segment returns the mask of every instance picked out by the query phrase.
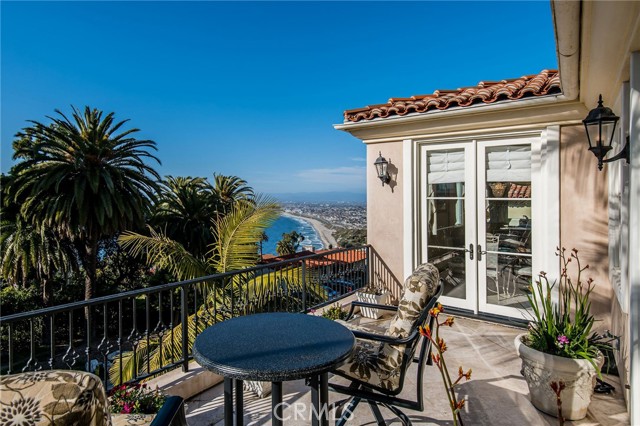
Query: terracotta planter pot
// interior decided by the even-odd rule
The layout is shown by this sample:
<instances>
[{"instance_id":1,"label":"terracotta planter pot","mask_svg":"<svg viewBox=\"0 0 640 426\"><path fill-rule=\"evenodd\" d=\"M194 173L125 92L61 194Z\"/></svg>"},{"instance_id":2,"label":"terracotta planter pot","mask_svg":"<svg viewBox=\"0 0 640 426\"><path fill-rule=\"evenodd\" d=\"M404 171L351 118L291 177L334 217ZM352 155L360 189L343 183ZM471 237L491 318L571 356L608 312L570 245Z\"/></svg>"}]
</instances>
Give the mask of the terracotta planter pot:
<instances>
[{"instance_id":1,"label":"terracotta planter pot","mask_svg":"<svg viewBox=\"0 0 640 426\"><path fill-rule=\"evenodd\" d=\"M585 417L592 397L597 375L596 370L590 362L584 359L573 359L547 354L531 348L525 345L522 340L528 334L521 334L516 337L515 342L516 349L522 361L522 367L521 372L528 384L532 404L538 409L555 417L558 415L556 396L550 386L552 382L564 381L566 387L561 393L563 417L567 420L578 420ZM596 361L599 368L602 366L604 359L601 355Z\"/></svg>"}]
</instances>

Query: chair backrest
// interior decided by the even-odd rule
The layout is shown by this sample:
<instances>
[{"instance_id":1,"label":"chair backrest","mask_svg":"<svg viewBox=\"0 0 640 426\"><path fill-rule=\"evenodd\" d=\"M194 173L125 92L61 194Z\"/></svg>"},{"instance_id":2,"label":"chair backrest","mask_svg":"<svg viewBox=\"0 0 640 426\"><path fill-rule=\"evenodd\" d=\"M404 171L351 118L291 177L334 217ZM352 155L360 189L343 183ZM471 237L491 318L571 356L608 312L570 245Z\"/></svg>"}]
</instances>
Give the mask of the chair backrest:
<instances>
[{"instance_id":1,"label":"chair backrest","mask_svg":"<svg viewBox=\"0 0 640 426\"><path fill-rule=\"evenodd\" d=\"M426 263L417 267L414 271L405 281L403 286L402 293L397 312L392 319L385 334L393 337L402 338L407 337L416 326L416 322L420 317L423 312L425 307L436 292L439 282L439 270L432 264Z\"/></svg>"},{"instance_id":2,"label":"chair backrest","mask_svg":"<svg viewBox=\"0 0 640 426\"><path fill-rule=\"evenodd\" d=\"M419 266L405 281L401 298L396 315L393 317L385 334L391 337L404 339L411 338L404 344L393 344L385 343L380 347L378 355L379 359L379 364L386 373L383 381L385 393L398 394L402 389L406 372L413 359L420 336L418 332L418 327L425 324L429 317L429 312L436 303L438 298L442 292L442 287L439 283L439 270L432 264L426 263Z\"/></svg>"}]
</instances>

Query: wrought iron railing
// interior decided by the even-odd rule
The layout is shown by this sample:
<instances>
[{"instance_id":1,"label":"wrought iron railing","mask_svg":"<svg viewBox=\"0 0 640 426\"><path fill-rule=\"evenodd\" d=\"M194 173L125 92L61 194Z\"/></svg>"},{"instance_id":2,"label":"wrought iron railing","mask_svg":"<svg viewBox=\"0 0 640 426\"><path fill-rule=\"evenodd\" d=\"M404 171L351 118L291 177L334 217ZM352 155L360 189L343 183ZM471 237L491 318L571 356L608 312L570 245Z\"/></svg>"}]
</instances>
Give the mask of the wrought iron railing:
<instances>
[{"instance_id":1,"label":"wrought iron railing","mask_svg":"<svg viewBox=\"0 0 640 426\"><path fill-rule=\"evenodd\" d=\"M213 324L236 316L254 313L283 311L304 312L340 299L367 285L371 273L370 246L360 248L335 250L257 266L251 268L107 296L84 301L0 317L0 372L4 374L48 368L78 369L98 373L109 388L113 384L140 380L180 366L186 371L191 357L191 346L198 332Z\"/></svg>"}]
</instances>

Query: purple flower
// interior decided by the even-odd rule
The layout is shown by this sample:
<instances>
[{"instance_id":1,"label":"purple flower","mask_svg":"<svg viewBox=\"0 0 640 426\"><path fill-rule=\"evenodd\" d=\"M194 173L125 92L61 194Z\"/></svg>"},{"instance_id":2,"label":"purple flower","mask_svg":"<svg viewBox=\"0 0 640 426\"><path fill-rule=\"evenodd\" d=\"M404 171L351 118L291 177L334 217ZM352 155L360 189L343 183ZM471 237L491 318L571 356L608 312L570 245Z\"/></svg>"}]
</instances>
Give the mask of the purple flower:
<instances>
[{"instance_id":1,"label":"purple flower","mask_svg":"<svg viewBox=\"0 0 640 426\"><path fill-rule=\"evenodd\" d=\"M571 341L564 335L561 335L557 337L558 345L561 349L565 344L567 344Z\"/></svg>"}]
</instances>

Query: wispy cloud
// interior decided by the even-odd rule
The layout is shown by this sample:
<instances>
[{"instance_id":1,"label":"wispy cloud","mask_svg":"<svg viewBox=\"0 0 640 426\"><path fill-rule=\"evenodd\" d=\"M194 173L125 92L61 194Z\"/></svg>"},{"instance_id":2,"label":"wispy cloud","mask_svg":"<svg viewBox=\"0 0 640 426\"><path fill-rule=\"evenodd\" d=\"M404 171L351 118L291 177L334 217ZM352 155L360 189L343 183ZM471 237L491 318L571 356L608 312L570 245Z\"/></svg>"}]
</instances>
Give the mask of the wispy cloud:
<instances>
[{"instance_id":1,"label":"wispy cloud","mask_svg":"<svg viewBox=\"0 0 640 426\"><path fill-rule=\"evenodd\" d=\"M353 161L358 162L366 162L366 158L362 157L354 157L350 159Z\"/></svg>"}]
</instances>

